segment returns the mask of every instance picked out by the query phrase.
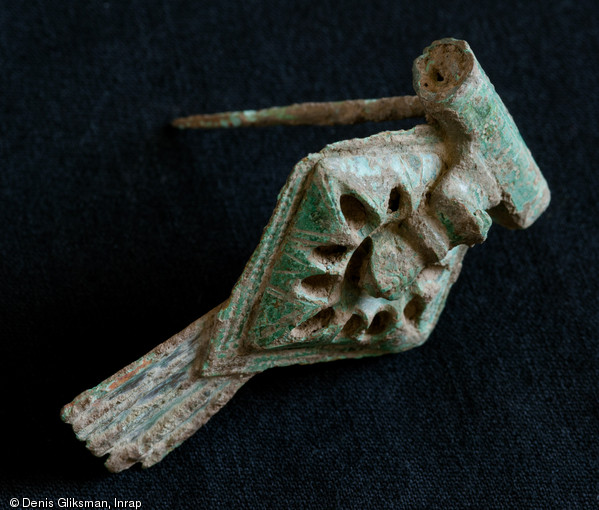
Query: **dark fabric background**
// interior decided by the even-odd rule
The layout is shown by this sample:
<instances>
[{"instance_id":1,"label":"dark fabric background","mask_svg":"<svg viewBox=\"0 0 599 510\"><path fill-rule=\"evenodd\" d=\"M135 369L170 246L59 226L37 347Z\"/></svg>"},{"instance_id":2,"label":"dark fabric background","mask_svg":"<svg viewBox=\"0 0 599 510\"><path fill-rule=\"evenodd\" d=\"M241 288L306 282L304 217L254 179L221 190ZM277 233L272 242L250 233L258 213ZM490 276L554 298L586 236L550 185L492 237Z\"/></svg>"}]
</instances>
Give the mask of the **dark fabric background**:
<instances>
[{"instance_id":1,"label":"dark fabric background","mask_svg":"<svg viewBox=\"0 0 599 510\"><path fill-rule=\"evenodd\" d=\"M55 502L59 498L140 500L145 508L595 508L599 503L598 223L597 130L599 70L599 27L596 1L528 2L327 1L107 2L5 2L0 9L0 337L2 341L2 473L0 507L7 508L11 497ZM378 358L272 370L255 377L204 428L154 468L111 475L59 419L60 407L169 337L225 299L258 241L279 192L295 161L333 141L412 126L414 122L348 127L302 127L210 132L174 132L165 127L171 118L187 114L315 101L411 94L411 63L431 41L447 36L466 39L507 105L547 179L553 194L551 207L529 231L513 232L494 226L486 243L471 250L436 330L425 345L410 352Z\"/></svg>"}]
</instances>

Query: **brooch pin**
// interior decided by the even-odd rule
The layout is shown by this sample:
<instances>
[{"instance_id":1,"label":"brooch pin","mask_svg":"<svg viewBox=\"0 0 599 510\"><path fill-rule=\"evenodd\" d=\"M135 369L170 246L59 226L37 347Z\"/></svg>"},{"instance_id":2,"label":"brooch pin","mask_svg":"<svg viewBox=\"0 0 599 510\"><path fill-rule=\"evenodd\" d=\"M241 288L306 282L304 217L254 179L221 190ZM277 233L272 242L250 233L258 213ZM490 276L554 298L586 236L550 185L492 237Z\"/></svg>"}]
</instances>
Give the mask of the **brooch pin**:
<instances>
[{"instance_id":1,"label":"brooch pin","mask_svg":"<svg viewBox=\"0 0 599 510\"><path fill-rule=\"evenodd\" d=\"M445 38L430 45L413 64L413 81L417 96L292 105L261 110L194 116L173 121L180 129L303 124L334 124L388 120L426 115L428 123L406 131L386 131L367 138L340 141L304 158L295 166L279 196L278 202L259 244L232 291L229 299L135 362L64 406L61 417L96 456L109 455L106 465L110 471L121 471L138 462L145 468L156 463L208 421L251 376L273 367L395 353L423 344L435 326L468 247L483 242L493 221L513 230L530 226L548 206L551 194L513 120L465 41Z\"/></svg>"}]
</instances>

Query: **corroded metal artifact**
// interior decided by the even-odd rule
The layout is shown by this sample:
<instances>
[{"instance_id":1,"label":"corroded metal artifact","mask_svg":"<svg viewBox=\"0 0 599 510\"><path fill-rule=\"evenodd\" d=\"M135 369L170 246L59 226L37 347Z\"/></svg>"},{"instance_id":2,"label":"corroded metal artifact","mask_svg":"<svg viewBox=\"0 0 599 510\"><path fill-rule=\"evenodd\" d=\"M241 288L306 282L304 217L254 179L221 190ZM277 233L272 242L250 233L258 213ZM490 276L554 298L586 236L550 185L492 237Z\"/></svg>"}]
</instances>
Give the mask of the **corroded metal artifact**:
<instances>
[{"instance_id":1,"label":"corroded metal artifact","mask_svg":"<svg viewBox=\"0 0 599 510\"><path fill-rule=\"evenodd\" d=\"M180 127L230 127L279 123L332 123L395 118L426 113L429 123L407 131L385 132L367 138L337 142L297 163L281 193L275 210L259 244L228 300L158 347L63 408L62 416L95 455L110 454L106 464L111 471L120 471L139 461L145 468L157 462L197 430L253 375L272 367L398 352L423 344L435 326L468 247L484 241L493 220L509 228L527 228L550 203L547 185L509 114L466 43L448 38L433 43L414 63L414 86L418 97L305 105L193 117L174 121Z\"/></svg>"}]
</instances>

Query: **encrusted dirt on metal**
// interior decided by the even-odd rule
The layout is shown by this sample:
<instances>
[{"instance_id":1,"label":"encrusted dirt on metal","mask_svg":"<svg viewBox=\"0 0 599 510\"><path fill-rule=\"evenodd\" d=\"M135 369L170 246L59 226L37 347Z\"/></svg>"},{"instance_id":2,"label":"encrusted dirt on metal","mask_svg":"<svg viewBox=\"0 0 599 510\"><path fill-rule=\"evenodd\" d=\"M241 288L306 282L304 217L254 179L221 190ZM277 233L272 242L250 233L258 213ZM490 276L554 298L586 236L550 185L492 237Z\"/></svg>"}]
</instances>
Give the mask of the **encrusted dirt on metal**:
<instances>
[{"instance_id":1,"label":"encrusted dirt on metal","mask_svg":"<svg viewBox=\"0 0 599 510\"><path fill-rule=\"evenodd\" d=\"M111 471L120 471L139 461L145 468L157 462L199 428L253 375L272 367L385 354L409 349L426 341L438 319L468 247L484 241L493 220L509 228L526 228L540 216L550 202L547 185L512 119L466 42L445 38L432 44L413 64L414 85L417 95L410 108L423 108L429 123L407 131L383 132L368 138L337 142L297 163L279 196L278 204L257 248L227 301L119 373L84 393L63 409L63 417L95 455L109 455L106 465ZM317 103L260 111L261 126L273 124L277 118L302 108L301 118L317 123L342 120L338 107L323 106L319 117ZM230 127L239 124L239 112L230 112L219 118L203 117L204 127ZM348 119L359 119L368 103L360 101L347 105ZM386 119L384 111L370 116ZM384 109L385 100L376 105Z\"/></svg>"},{"instance_id":2,"label":"encrusted dirt on metal","mask_svg":"<svg viewBox=\"0 0 599 510\"><path fill-rule=\"evenodd\" d=\"M424 116L424 110L418 96L401 96L396 97L373 99L364 99L330 102L293 104L288 106L267 108L262 110L251 110L197 115L176 119L171 123L174 127L185 129L204 129L246 127L261 127L277 125L331 125L389 121Z\"/></svg>"}]
</instances>

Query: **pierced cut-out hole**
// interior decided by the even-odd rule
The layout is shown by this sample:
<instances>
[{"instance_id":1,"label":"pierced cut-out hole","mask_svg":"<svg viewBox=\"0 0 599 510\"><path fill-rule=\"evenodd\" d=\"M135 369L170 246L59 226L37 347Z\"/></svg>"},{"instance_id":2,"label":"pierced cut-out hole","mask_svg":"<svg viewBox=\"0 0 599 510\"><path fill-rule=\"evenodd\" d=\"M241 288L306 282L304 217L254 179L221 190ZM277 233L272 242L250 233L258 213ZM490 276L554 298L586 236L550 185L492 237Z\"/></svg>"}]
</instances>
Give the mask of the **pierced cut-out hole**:
<instances>
[{"instance_id":1,"label":"pierced cut-out hole","mask_svg":"<svg viewBox=\"0 0 599 510\"><path fill-rule=\"evenodd\" d=\"M296 327L291 331L291 335L295 337L308 337L325 328L331 323L335 315L333 308L327 308L320 311L316 314Z\"/></svg>"},{"instance_id":2,"label":"pierced cut-out hole","mask_svg":"<svg viewBox=\"0 0 599 510\"><path fill-rule=\"evenodd\" d=\"M418 296L414 296L406 306L404 309L404 315L407 321L414 323L418 322L422 313L424 310L424 303L422 299Z\"/></svg>"},{"instance_id":3,"label":"pierced cut-out hole","mask_svg":"<svg viewBox=\"0 0 599 510\"><path fill-rule=\"evenodd\" d=\"M365 207L361 201L354 196L345 194L340 197L340 204L341 210L350 228L354 230L359 230L366 224L367 218L367 212Z\"/></svg>"},{"instance_id":4,"label":"pierced cut-out hole","mask_svg":"<svg viewBox=\"0 0 599 510\"><path fill-rule=\"evenodd\" d=\"M345 275L346 281L355 287L359 286L360 281L363 275L364 269L372 253L372 239L368 236L354 252L348 264Z\"/></svg>"},{"instance_id":5,"label":"pierced cut-out hole","mask_svg":"<svg viewBox=\"0 0 599 510\"><path fill-rule=\"evenodd\" d=\"M401 196L399 188L395 187L391 192L389 197L388 206L388 212L391 213L395 212L399 209L400 203L400 198Z\"/></svg>"},{"instance_id":6,"label":"pierced cut-out hole","mask_svg":"<svg viewBox=\"0 0 599 510\"><path fill-rule=\"evenodd\" d=\"M327 264L336 263L340 261L343 257L347 251L347 247L339 245L330 245L328 246L322 246L315 248L313 253L316 260L322 264Z\"/></svg>"},{"instance_id":7,"label":"pierced cut-out hole","mask_svg":"<svg viewBox=\"0 0 599 510\"><path fill-rule=\"evenodd\" d=\"M360 330L365 328L365 324L362 318L358 314L353 314L344 326L340 334L343 337L348 337L350 338L356 335Z\"/></svg>"},{"instance_id":8,"label":"pierced cut-out hole","mask_svg":"<svg viewBox=\"0 0 599 510\"><path fill-rule=\"evenodd\" d=\"M439 71L436 71L436 80L439 82L443 82L444 80L444 78Z\"/></svg>"},{"instance_id":9,"label":"pierced cut-out hole","mask_svg":"<svg viewBox=\"0 0 599 510\"><path fill-rule=\"evenodd\" d=\"M339 277L335 275L325 274L313 275L302 280L301 285L303 289L313 297L322 298L328 298L331 294L335 285L339 281Z\"/></svg>"},{"instance_id":10,"label":"pierced cut-out hole","mask_svg":"<svg viewBox=\"0 0 599 510\"><path fill-rule=\"evenodd\" d=\"M374 317L370 325L366 331L367 334L372 335L377 335L384 332L392 322L392 314L389 312L384 310L377 313Z\"/></svg>"}]
</instances>

